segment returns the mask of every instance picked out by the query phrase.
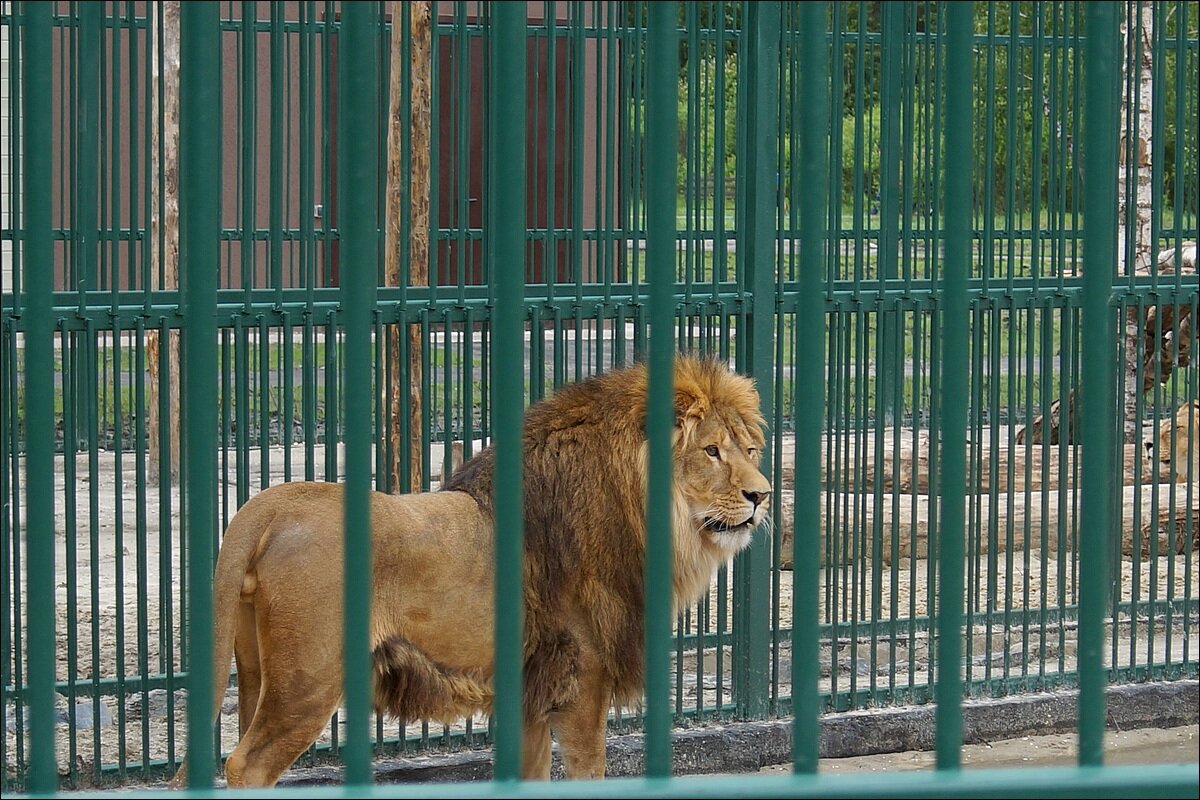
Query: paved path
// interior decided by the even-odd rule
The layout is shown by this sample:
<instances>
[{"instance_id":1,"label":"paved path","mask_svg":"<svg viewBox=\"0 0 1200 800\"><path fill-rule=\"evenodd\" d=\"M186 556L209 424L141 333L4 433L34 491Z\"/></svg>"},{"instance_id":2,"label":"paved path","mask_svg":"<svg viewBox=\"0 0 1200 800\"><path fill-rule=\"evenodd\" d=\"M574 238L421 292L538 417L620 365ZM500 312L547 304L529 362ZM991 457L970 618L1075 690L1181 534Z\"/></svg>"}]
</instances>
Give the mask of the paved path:
<instances>
[{"instance_id":1,"label":"paved path","mask_svg":"<svg viewBox=\"0 0 1200 800\"><path fill-rule=\"evenodd\" d=\"M1189 725L1165 729L1148 728L1125 731L1107 731L1105 738L1105 761L1106 765L1200 763L1200 725ZM965 768L997 768L1043 766L1071 766L1077 763L1077 738L1074 733L1041 736L1027 736L990 743L963 746L962 763ZM934 769L936 760L934 751L911 751L907 752L820 760L819 771L840 774ZM790 771L790 765L777 765L764 768L761 774L777 774Z\"/></svg>"}]
</instances>

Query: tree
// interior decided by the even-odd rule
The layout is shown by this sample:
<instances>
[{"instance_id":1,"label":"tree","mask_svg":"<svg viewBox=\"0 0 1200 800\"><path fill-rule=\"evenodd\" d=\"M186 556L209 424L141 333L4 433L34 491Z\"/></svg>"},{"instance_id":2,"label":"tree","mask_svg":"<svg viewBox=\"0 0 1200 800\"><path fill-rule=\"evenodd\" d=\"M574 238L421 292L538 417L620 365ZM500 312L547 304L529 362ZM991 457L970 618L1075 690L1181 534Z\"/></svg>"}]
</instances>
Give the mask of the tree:
<instances>
[{"instance_id":1,"label":"tree","mask_svg":"<svg viewBox=\"0 0 1200 800\"><path fill-rule=\"evenodd\" d=\"M151 63L152 97L151 118L151 216L150 221L151 289L178 289L179 205L178 189L180 22L180 0L168 0L149 5L153 57ZM180 463L180 399L179 395L180 355L179 331L170 331L167 338L167 374L161 376L159 366L159 332L151 330L147 334L147 366L149 374L147 404L149 480L157 483L161 471L160 410L160 386L164 386L168 395L166 410L169 416L169 457L171 482L178 480ZM160 103L163 122L160 130L157 124ZM158 43L160 24L162 41ZM161 79L161 95L157 88Z\"/></svg>"},{"instance_id":2,"label":"tree","mask_svg":"<svg viewBox=\"0 0 1200 800\"><path fill-rule=\"evenodd\" d=\"M385 216L385 280L387 285L400 285L401 182L404 105L401 59L403 37L402 12L405 7L409 8L411 45L411 93L408 99L410 132L410 213L409 286L428 286L430 157L431 59L431 11L429 2L406 3L395 0L392 10ZM419 491L422 486L422 394L422 340L419 326L408 324L409 387L402 387L403 372L400 367L400 325L390 325L388 338L392 379L390 413L391 460L390 477L393 492L401 486L401 448L407 446L410 454L410 491ZM410 395L408 442L401 441L403 404L400 399L404 390Z\"/></svg>"},{"instance_id":3,"label":"tree","mask_svg":"<svg viewBox=\"0 0 1200 800\"><path fill-rule=\"evenodd\" d=\"M1175 247L1165 249L1154 258L1155 244L1152 239L1153 187L1153 49L1155 18L1152 2L1138 0L1131 15L1122 23L1124 47L1124 90L1122 94L1118 181L1118 275L1149 275L1154 261L1162 274L1179 270L1195 272L1195 243L1184 244L1177 260ZM1126 307L1124 338L1124 440L1131 443L1139 438L1136 410L1137 397L1170 378L1175 365L1187 365L1191 338L1191 304L1173 305L1148 305L1143 312L1138 306Z\"/></svg>"},{"instance_id":4,"label":"tree","mask_svg":"<svg viewBox=\"0 0 1200 800\"><path fill-rule=\"evenodd\" d=\"M1154 26L1153 4L1139 0L1121 24L1124 58L1121 112L1118 181L1118 221L1117 266L1118 275L1126 275L1131 267L1135 272L1144 273L1149 271L1153 246L1151 238L1152 186L1151 162L1152 154L1152 111L1153 77L1151 52ZM1136 441L1138 433L1135 415L1139 390L1138 371L1142 361L1137 357L1144 323L1135 307L1130 307L1125 315L1124 414L1124 437L1126 442Z\"/></svg>"},{"instance_id":5,"label":"tree","mask_svg":"<svg viewBox=\"0 0 1200 800\"><path fill-rule=\"evenodd\" d=\"M1161 275L1176 271L1196 272L1196 242L1182 243L1177 256L1176 247L1165 248L1155 256L1155 243L1152 239L1153 187L1153 104L1154 82L1152 50L1155 22L1152 2L1139 0L1121 26L1124 58L1122 100L1120 104L1118 194L1117 275L1149 274L1155 263ZM1124 403L1123 433L1125 442L1137 442L1140 432L1136 417L1138 397L1170 378L1176 365L1185 366L1189 363L1192 324L1190 304L1135 306L1125 308L1123 389ZM1042 415L1017 435L1018 444L1028 435L1033 442L1056 443L1060 437L1060 404L1056 400L1049 410L1049 431ZM1077 391L1071 390L1068 400L1067 442L1073 441Z\"/></svg>"}]
</instances>

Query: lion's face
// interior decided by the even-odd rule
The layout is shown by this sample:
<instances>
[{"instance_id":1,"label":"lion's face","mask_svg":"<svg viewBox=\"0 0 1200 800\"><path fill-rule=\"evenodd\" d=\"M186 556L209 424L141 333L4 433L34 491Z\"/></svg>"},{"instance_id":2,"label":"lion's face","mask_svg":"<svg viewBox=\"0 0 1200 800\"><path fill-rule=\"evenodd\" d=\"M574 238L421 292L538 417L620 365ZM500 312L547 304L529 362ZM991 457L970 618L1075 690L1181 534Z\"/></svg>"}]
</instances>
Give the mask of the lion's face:
<instances>
[{"instance_id":1,"label":"lion's face","mask_svg":"<svg viewBox=\"0 0 1200 800\"><path fill-rule=\"evenodd\" d=\"M772 486L758 468L764 439L761 430L730 411L718 407L710 410L689 429L682 430L677 446L677 484L687 504L689 515L699 530L714 544L725 550L736 552L749 544L753 531L766 517Z\"/></svg>"},{"instance_id":2,"label":"lion's face","mask_svg":"<svg viewBox=\"0 0 1200 800\"><path fill-rule=\"evenodd\" d=\"M1147 442L1147 449L1152 450L1161 464L1160 475L1162 480L1171 481L1188 481L1189 452L1192 460L1200 450L1200 401L1193 401L1180 407L1173 420L1167 420L1160 428L1157 442ZM1197 475L1194 466L1192 480L1196 479Z\"/></svg>"}]
</instances>

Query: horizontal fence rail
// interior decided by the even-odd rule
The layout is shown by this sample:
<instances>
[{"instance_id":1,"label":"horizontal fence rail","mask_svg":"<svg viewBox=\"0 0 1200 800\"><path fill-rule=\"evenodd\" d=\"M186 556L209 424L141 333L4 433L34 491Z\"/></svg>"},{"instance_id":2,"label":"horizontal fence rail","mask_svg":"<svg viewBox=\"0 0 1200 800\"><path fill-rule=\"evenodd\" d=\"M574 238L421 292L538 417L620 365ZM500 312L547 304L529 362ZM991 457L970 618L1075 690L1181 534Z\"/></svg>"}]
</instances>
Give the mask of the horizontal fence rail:
<instances>
[{"instance_id":1,"label":"horizontal fence rail","mask_svg":"<svg viewBox=\"0 0 1200 800\"><path fill-rule=\"evenodd\" d=\"M644 734L646 774L671 774L671 730L742 721L789 720L795 774L786 778L630 780L565 788L501 781L445 789L449 794L714 795L1197 794L1195 769L1102 767L1106 686L1200 679L1200 402L1197 253L1200 181L1200 13L1189 2L767 3L484 3L0 3L0 521L4 794L157 785L189 754L189 785L208 788L238 738L237 681L213 699L211 573L224 526L251 497L285 480L337 481L348 485L347 675L365 673L367 622L367 492L434 491L484 446L499 448L496 713L407 725L375 713L359 679L296 771L344 762L346 781L371 794L374 758L493 749L498 780L520 775L521 417L526 406L586 377L645 360L658 392L672 351L712 354L757 381L769 435L761 463L771 483L770 519L695 605L671 617L665 594L649 596L645 705L609 714L609 735ZM961 702L1078 691L1079 768L961 772ZM936 703L938 771L899 780L816 775L826 714ZM670 480L662 404L648 431L653 496ZM650 539L648 586L668 586L669 545ZM671 508L652 509L650 529L669 528Z\"/></svg>"}]
</instances>

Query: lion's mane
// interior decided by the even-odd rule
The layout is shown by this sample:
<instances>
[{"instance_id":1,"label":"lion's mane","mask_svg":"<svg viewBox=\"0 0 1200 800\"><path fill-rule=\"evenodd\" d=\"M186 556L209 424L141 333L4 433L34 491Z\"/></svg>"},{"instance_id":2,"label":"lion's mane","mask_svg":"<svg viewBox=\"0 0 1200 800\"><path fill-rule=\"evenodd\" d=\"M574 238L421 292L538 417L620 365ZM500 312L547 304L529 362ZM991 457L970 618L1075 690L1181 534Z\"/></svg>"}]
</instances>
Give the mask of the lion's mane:
<instances>
[{"instance_id":1,"label":"lion's mane","mask_svg":"<svg viewBox=\"0 0 1200 800\"><path fill-rule=\"evenodd\" d=\"M648 390L648 370L640 363L629 368L607 372L564 387L527 410L523 438L526 649L527 657L556 651L541 644L559 637L559 621L570 614L567 603L585 604L596 638L603 643L604 666L614 682L614 701L621 705L634 702L642 690L646 489L647 473L645 424ZM733 414L751 424L760 439L763 420L753 383L713 358L678 357L675 370L676 415L718 413ZM494 450L489 446L462 465L440 490L468 492L491 517L495 467ZM700 570L706 587L715 565L706 561L686 520L679 519L680 499L670 498L676 509L675 563L676 603L693 603L698 597L677 597L685 576ZM527 662L527 672L544 673L537 663ZM686 437L676 436L676 449L685 444Z\"/></svg>"}]
</instances>

